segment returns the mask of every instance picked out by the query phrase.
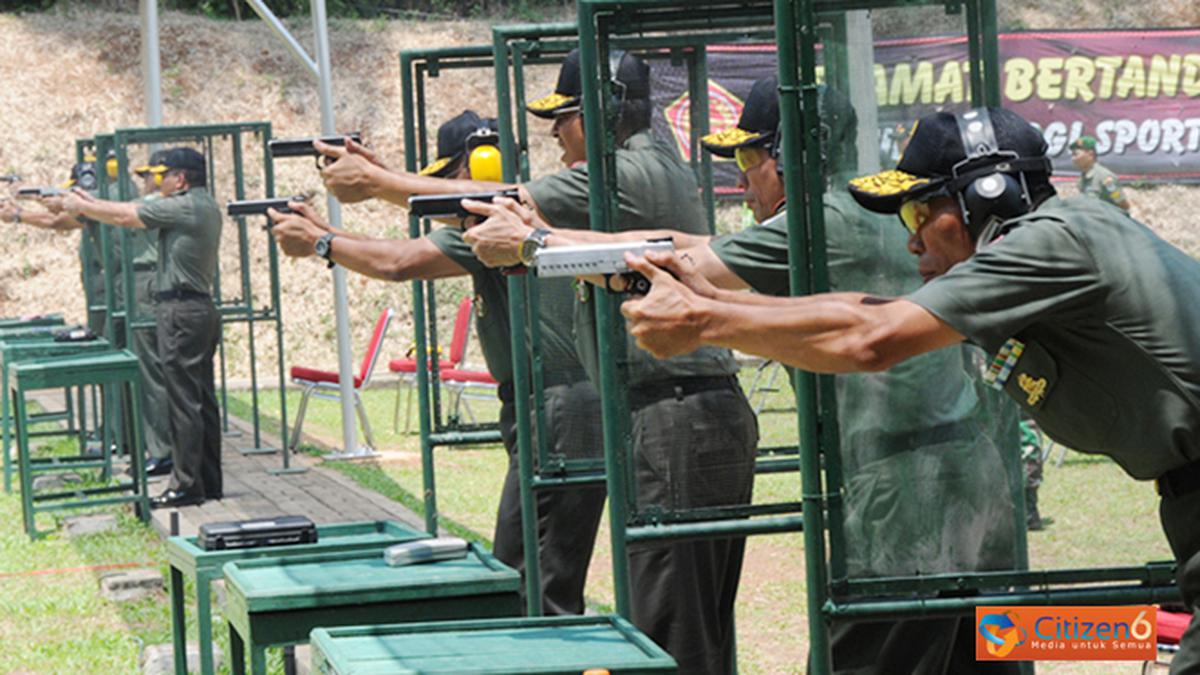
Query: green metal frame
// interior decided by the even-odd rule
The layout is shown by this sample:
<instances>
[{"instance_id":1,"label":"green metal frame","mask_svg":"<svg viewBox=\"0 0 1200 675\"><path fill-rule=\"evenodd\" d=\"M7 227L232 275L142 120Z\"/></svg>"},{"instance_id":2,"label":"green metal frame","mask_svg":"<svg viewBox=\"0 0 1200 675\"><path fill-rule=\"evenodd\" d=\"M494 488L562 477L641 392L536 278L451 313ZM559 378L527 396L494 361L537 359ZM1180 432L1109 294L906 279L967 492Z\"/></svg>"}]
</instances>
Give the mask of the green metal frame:
<instances>
[{"instance_id":1,"label":"green metal frame","mask_svg":"<svg viewBox=\"0 0 1200 675\"><path fill-rule=\"evenodd\" d=\"M971 69L973 105L1000 105L995 0L803 0L743 1L579 0L584 119L587 132L593 228L610 229L614 152L611 132L606 128L607 49L621 35L654 31L683 32L699 25L712 30L754 22L767 13L773 16L778 50L782 125L803 132L784 135L785 183L793 208L788 210L792 293L800 295L827 290L820 147L816 68L816 46L822 21L834 20L835 36L846 11L924 5L944 6L949 13L965 9L970 59L984 67ZM795 383L800 441L811 669L815 673L832 672L828 620L835 617L872 619L969 614L973 607L985 604L1083 604L1153 602L1176 598L1171 563L1108 569L968 573L887 579L850 579L846 575L841 528L841 471L836 434L836 409L829 393L832 379L798 371ZM662 537L641 528L626 528L624 469L628 461L629 443L621 373L614 365L625 342L615 302L602 296L597 309L603 369L601 375L613 539L614 573L618 612L628 617L628 579L623 565L626 542ZM753 534L771 530L734 522L674 525L672 536L691 537ZM1026 557L1022 528L1018 528L1017 558ZM938 592L975 593L972 597L939 597Z\"/></svg>"},{"instance_id":2,"label":"green metal frame","mask_svg":"<svg viewBox=\"0 0 1200 675\"><path fill-rule=\"evenodd\" d=\"M256 305L251 283L251 272L249 234L244 216L236 220L239 250L240 298L228 299L222 297L219 271L213 297L222 323L220 401L224 421L223 427L228 430L228 402L223 334L227 324L245 324L250 369L253 447L242 451L248 454L275 453L277 448L266 447L262 441L259 402L258 360L255 332L256 324L267 323L274 328L276 338L278 389L280 400L280 439L283 465L275 473L287 473L305 470L291 466L288 439L286 387L278 248L273 239L268 237L268 269L270 288L270 305ZM229 140L234 177L233 199L246 199L246 153L243 149L243 138L248 135L261 145L262 176L265 196L274 196L274 169L267 145L272 135L270 122L236 123L117 129L113 135L98 135L95 139L96 156L101 158L111 149L115 151L118 164L118 176L128 176L131 168L127 150L133 145L164 145L174 143L197 143L201 145L208 165L209 189L214 195L215 140ZM120 231L121 268L124 281L124 308L118 308L112 293L114 273L107 240L109 228L101 228L102 251L105 257L107 324L111 332L113 317L125 317L125 344L132 344L133 330L154 327L154 317L138 314L135 298L134 274L127 230ZM123 180L118 182L117 198L123 201L136 198L132 182ZM107 185L102 182L101 196L108 199Z\"/></svg>"}]
</instances>

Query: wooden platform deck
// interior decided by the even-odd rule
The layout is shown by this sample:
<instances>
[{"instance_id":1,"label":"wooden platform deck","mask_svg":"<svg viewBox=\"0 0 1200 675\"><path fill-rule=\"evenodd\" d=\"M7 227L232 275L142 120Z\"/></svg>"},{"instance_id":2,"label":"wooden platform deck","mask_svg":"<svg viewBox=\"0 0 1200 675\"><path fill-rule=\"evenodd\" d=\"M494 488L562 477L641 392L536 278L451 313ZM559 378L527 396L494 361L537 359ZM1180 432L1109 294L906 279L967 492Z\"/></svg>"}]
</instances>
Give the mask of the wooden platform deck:
<instances>
[{"instance_id":1,"label":"wooden platform deck","mask_svg":"<svg viewBox=\"0 0 1200 675\"><path fill-rule=\"evenodd\" d=\"M171 512L179 513L179 535L194 536L202 523L290 515L305 515L317 524L384 519L400 521L420 529L424 527L422 518L398 503L360 486L336 470L322 467L320 460L304 455L291 455L290 466L308 468L304 473L271 474L283 465L280 453L245 455L238 449L252 446L253 436L240 422L230 418L231 430L236 425L243 434L224 437L222 467L224 478L224 499L207 501L201 505L153 511L153 527L166 537L170 532ZM264 432L261 437L266 446L279 448L278 438ZM151 483L150 494L155 495L165 489L165 479Z\"/></svg>"}]
</instances>

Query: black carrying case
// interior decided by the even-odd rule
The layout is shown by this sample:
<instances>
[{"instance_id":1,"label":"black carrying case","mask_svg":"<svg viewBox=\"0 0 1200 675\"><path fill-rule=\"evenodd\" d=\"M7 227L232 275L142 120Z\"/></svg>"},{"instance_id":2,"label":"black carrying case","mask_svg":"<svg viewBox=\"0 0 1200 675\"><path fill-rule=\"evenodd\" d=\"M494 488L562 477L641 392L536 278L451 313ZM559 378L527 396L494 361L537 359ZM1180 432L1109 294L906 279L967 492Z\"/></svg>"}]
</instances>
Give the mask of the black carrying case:
<instances>
[{"instance_id":1,"label":"black carrying case","mask_svg":"<svg viewBox=\"0 0 1200 675\"><path fill-rule=\"evenodd\" d=\"M318 541L316 526L310 519L304 516L279 516L279 517L238 521L210 523L202 525L199 530L198 545L205 550L219 550L314 543Z\"/></svg>"}]
</instances>

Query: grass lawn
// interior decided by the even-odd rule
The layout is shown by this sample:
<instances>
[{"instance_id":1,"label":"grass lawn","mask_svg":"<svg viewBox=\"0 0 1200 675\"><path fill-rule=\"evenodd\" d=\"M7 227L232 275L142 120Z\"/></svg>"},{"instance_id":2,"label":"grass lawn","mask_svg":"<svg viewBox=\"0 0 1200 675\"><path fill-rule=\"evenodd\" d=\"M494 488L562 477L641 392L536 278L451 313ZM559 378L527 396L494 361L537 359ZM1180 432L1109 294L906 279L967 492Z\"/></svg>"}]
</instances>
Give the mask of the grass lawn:
<instances>
[{"instance_id":1,"label":"grass lawn","mask_svg":"<svg viewBox=\"0 0 1200 675\"><path fill-rule=\"evenodd\" d=\"M1110 460L1068 452L1061 466L1054 466L1061 450L1054 451L1041 492L1042 513L1055 521L1044 532L1030 533L1030 559L1034 569L1126 565L1171 558L1157 521L1157 500L1152 484L1133 482ZM739 662L743 673L802 673L807 644L802 535L798 533L750 538L737 610ZM495 510L507 461L499 446L437 449L437 495L442 522L461 535L491 543ZM394 387L383 387L366 392L365 401L383 456L378 460L327 464L369 486L420 511L421 473L417 435L394 432L391 425L395 395ZM589 574L587 592L588 605L597 611L613 610L609 532L605 517ZM791 398L781 377L780 381L785 391L769 396L766 413L759 417L764 445L794 442L795 414L786 410ZM340 445L340 411L337 402L312 401L304 430L332 446ZM797 474L759 475L754 489L757 503L798 499L799 490ZM1045 663L1037 670L1049 673L1140 673L1140 663ZM478 419L494 419L496 408L471 402ZM278 396L263 397L264 413L277 415ZM288 391L289 415L296 409L300 392ZM748 387L751 370L743 370L743 384Z\"/></svg>"},{"instance_id":2,"label":"grass lawn","mask_svg":"<svg viewBox=\"0 0 1200 675\"><path fill-rule=\"evenodd\" d=\"M170 642L169 606L165 591L133 604L117 604L99 598L98 577L120 566L150 567L167 573L163 543L125 510L108 509L121 514L116 532L70 540L60 533L33 543L22 533L19 496L0 494L0 673L136 673L141 646ZM1156 501L1152 485L1131 481L1111 462L1069 452L1062 466L1048 465L1042 493L1043 513L1055 519L1047 531L1030 534L1032 565L1041 568L1136 564L1170 557L1157 524ZM802 537L797 534L751 538L738 606L739 658L742 673L800 673L806 650ZM500 447L440 448L437 455L438 498L444 524L457 534L490 543L495 508L506 461ZM367 392L367 405L383 454L379 460L327 464L372 488L415 509L420 509L421 476L416 435L391 431L394 389L383 388ZM609 537L606 524L599 537L586 591L589 603L596 611L612 610ZM305 430L334 445L340 437L337 403L313 401ZM795 498L798 492L795 474L759 476L755 493L760 502ZM1140 665L1127 663L1040 664L1038 672L1063 674L1139 672ZM793 413L765 413L761 418L765 443L787 442L794 424ZM230 397L230 410L239 415L248 409L247 397L239 392ZM472 402L481 420L495 415L495 404ZM269 416L277 407L277 397L263 396L264 413ZM222 651L229 654L224 631L217 630ZM295 411L298 392L289 392L289 411ZM272 656L272 672L283 671L278 655ZM783 395L769 403L770 408L787 403ZM43 528L62 518L44 516ZM189 636L193 641L197 627L189 625ZM278 428L267 420L266 430Z\"/></svg>"}]
</instances>

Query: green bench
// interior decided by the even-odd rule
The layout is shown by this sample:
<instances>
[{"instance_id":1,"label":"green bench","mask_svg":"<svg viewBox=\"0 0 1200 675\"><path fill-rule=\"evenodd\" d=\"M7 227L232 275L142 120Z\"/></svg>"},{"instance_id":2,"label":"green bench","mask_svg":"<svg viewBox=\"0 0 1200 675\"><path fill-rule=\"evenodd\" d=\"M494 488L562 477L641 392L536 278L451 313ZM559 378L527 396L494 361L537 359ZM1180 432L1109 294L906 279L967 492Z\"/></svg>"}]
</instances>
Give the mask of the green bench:
<instances>
[{"instance_id":1,"label":"green bench","mask_svg":"<svg viewBox=\"0 0 1200 675\"><path fill-rule=\"evenodd\" d=\"M0 328L0 341L5 341L21 339L34 339L41 340L52 339L54 333L65 328L64 324L57 324L22 325Z\"/></svg>"},{"instance_id":2,"label":"green bench","mask_svg":"<svg viewBox=\"0 0 1200 675\"><path fill-rule=\"evenodd\" d=\"M306 642L313 628L341 626L521 616L523 606L519 596L520 576L477 545L472 543L466 558L392 568L384 562L381 550L285 558L229 562L224 567L226 590L225 615L230 628L232 673L244 674L247 649L249 653L250 671L256 675L265 673L265 649L270 646L283 646Z\"/></svg>"},{"instance_id":3,"label":"green bench","mask_svg":"<svg viewBox=\"0 0 1200 675\"><path fill-rule=\"evenodd\" d=\"M109 400L124 400L132 407L131 419L139 419L140 368L137 357L127 350L93 354L62 356L15 363L8 370L7 386L11 393L22 497L22 514L26 533L34 540L44 533L38 531L36 521L37 513L115 504L131 503L144 523L150 516L143 454L138 451L130 452L132 479L114 484L37 494L33 492L29 434L31 422L26 397L29 392L46 389L65 389L84 386L99 386L120 391L121 396L110 396ZM141 448L141 429L139 424L125 425L126 447Z\"/></svg>"},{"instance_id":4,"label":"green bench","mask_svg":"<svg viewBox=\"0 0 1200 675\"><path fill-rule=\"evenodd\" d=\"M186 619L185 578L195 583L201 675L213 675L214 669L211 601L210 594L212 581L221 578L223 565L230 562L259 559L371 550L379 552L390 545L427 537L425 532L395 521L364 521L317 526L318 539L317 543L227 550L205 550L199 546L197 537L171 537L167 543L167 556L170 569L169 587L172 611L172 630L176 674L186 675Z\"/></svg>"},{"instance_id":5,"label":"green bench","mask_svg":"<svg viewBox=\"0 0 1200 675\"><path fill-rule=\"evenodd\" d=\"M69 387L64 393L66 411L30 415L30 424L46 421L59 421L64 420L68 423L66 434L79 434L80 442L80 454L76 457L31 460L31 471L36 472L43 470L65 470L79 468L103 468L106 476L111 470L110 444L103 442L101 459L85 456L86 412L86 400L82 387L79 392L77 421L71 391ZM45 338L33 340L20 340L0 341L0 382L7 382L10 367L17 362L78 354L93 354L111 350L108 340L100 339L83 342L56 342ZM11 455L13 425L9 397L9 389L6 385L0 392L0 435L3 451L4 493L11 493L14 470ZM29 434L30 438L42 435L57 435L62 432L34 432ZM63 463L71 463L71 466L58 466Z\"/></svg>"},{"instance_id":6,"label":"green bench","mask_svg":"<svg viewBox=\"0 0 1200 675\"><path fill-rule=\"evenodd\" d=\"M325 675L394 675L404 673L467 673L497 675L551 674L576 675L592 670L626 674L675 673L677 664L665 651L620 616L561 616L541 618L501 619L315 629L311 636L313 673Z\"/></svg>"},{"instance_id":7,"label":"green bench","mask_svg":"<svg viewBox=\"0 0 1200 675\"><path fill-rule=\"evenodd\" d=\"M65 325L63 317L59 314L49 314L45 315L36 315L24 317L8 317L0 318L0 330L15 328L43 326L61 326Z\"/></svg>"}]
</instances>

